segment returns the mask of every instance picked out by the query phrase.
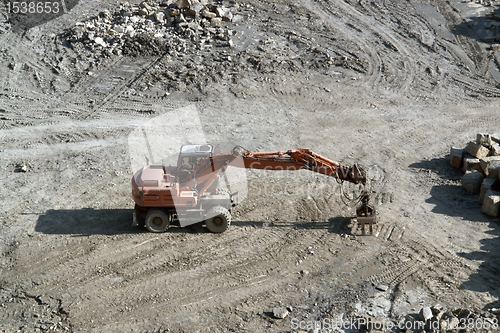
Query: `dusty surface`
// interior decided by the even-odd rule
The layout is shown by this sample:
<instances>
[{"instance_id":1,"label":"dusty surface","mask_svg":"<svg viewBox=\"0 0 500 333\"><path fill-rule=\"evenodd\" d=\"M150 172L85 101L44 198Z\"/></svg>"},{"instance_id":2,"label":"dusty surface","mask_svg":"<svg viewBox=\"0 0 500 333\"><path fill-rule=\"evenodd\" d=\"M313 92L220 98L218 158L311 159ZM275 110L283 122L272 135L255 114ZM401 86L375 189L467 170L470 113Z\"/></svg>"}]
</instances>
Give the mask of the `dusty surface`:
<instances>
[{"instance_id":1,"label":"dusty surface","mask_svg":"<svg viewBox=\"0 0 500 333\"><path fill-rule=\"evenodd\" d=\"M450 145L462 146L479 132L497 132L500 116L498 111L499 51L491 51L483 38L497 34L486 15L497 8L455 1L248 1L239 4L243 22L225 24L236 32L233 47L221 45L201 50L192 45L154 56L92 55L88 49L72 47L64 38L66 32L106 8L112 11L116 5L113 1L80 2L65 15L24 32L5 31L0 36L0 180L0 329L6 332L61 331L86 332L240 331L244 332L293 331L292 318L302 321L369 315L398 321L438 302L447 309L469 309L482 315L499 304L499 222L482 214L475 195L467 194L459 184L460 173L450 169L448 155ZM131 226L130 164L126 136L141 122L189 104L197 107L207 142L239 144L251 150L276 150L305 147L343 163L359 162L377 171L373 186L380 222L377 237L352 236L348 226L353 211L342 204L335 181L305 173L291 174L248 172L249 196L236 210L233 226L221 235L210 234L203 227L173 228L159 236ZM292 307L286 319L273 319L275 307ZM389 286L385 292L375 288L381 285Z\"/></svg>"}]
</instances>

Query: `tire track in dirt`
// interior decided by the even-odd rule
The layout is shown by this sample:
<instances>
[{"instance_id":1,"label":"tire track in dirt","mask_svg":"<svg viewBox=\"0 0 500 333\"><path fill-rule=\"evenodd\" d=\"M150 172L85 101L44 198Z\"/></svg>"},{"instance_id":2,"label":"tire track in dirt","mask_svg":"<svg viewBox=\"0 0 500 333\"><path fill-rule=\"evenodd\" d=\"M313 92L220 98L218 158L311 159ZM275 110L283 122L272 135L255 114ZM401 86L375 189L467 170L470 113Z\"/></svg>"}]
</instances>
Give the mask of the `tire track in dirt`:
<instances>
[{"instance_id":1,"label":"tire track in dirt","mask_svg":"<svg viewBox=\"0 0 500 333\"><path fill-rule=\"evenodd\" d=\"M170 310L189 305L196 311L207 306L217 299L221 298L226 301L233 301L230 290L238 295L238 299L249 293L241 291L252 285L266 283L265 289L270 288L266 282L275 279L276 275L288 276L290 267L295 268L296 261L306 254L308 246L322 246L328 241L323 230L314 232L314 234L299 232L292 230L286 232L284 236L282 231L250 246L242 246L247 250L242 253L237 251L237 257L228 259L224 256L224 252L216 254L224 260L212 261L184 270L179 266L172 271L157 272L154 268L147 273L136 275L132 278L126 278L121 282L109 286L101 292L108 294L105 298L119 304L126 304L129 310L124 316L140 317L153 308L158 312L161 308L162 313L170 313ZM164 300L153 306L145 295L152 290L165 290L160 293ZM80 294L85 294L85 289L91 287L91 282L87 287L83 286L76 291ZM264 230L255 236L258 239L272 230ZM262 244L268 242L270 238L274 240L263 249ZM112 318L119 318L123 316L119 313L114 313ZM166 290L158 286L176 286ZM88 302L93 303L93 295ZM107 307L106 303L98 306ZM81 305L82 310L88 306ZM277 283L285 283L279 279ZM198 281L205 281L201 285ZM253 238L247 241L251 243Z\"/></svg>"},{"instance_id":2,"label":"tire track in dirt","mask_svg":"<svg viewBox=\"0 0 500 333\"><path fill-rule=\"evenodd\" d=\"M467 277L471 272L465 259L457 256L451 252L436 247L422 238L418 238L410 232L407 232L407 236L399 240L392 241L383 249L376 254L376 258L396 258L388 266L379 273L371 276L366 279L375 285L380 284L385 284L392 288L411 277L418 279L436 298L450 293L450 284L457 286L461 283L458 279L463 271ZM375 264L380 265L379 260Z\"/></svg>"}]
</instances>

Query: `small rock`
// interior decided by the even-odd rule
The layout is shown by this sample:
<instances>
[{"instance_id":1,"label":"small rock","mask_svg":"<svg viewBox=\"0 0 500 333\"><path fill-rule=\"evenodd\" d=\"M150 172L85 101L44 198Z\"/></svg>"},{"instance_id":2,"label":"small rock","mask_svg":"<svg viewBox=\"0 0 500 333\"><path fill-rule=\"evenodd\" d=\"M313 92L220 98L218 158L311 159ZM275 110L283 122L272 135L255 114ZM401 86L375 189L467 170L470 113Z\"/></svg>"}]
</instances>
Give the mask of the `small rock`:
<instances>
[{"instance_id":1,"label":"small rock","mask_svg":"<svg viewBox=\"0 0 500 333\"><path fill-rule=\"evenodd\" d=\"M430 307L426 307L422 308L419 314L421 319L424 321L426 321L432 318L433 316L432 311Z\"/></svg>"},{"instance_id":2,"label":"small rock","mask_svg":"<svg viewBox=\"0 0 500 333\"><path fill-rule=\"evenodd\" d=\"M290 313L291 312L293 311L293 307L292 306L288 306L287 309Z\"/></svg>"},{"instance_id":3,"label":"small rock","mask_svg":"<svg viewBox=\"0 0 500 333\"><path fill-rule=\"evenodd\" d=\"M458 327L459 323L460 323L459 319L455 317L451 317L447 322L448 327L446 328L449 330L453 330Z\"/></svg>"},{"instance_id":4,"label":"small rock","mask_svg":"<svg viewBox=\"0 0 500 333\"><path fill-rule=\"evenodd\" d=\"M175 17L175 21L176 23L187 22L183 14L182 13L180 14Z\"/></svg>"},{"instance_id":5,"label":"small rock","mask_svg":"<svg viewBox=\"0 0 500 333\"><path fill-rule=\"evenodd\" d=\"M149 12L153 10L152 9L150 5L145 2L141 2L139 5L140 8L144 8L145 9Z\"/></svg>"},{"instance_id":6,"label":"small rock","mask_svg":"<svg viewBox=\"0 0 500 333\"><path fill-rule=\"evenodd\" d=\"M188 9L191 5L192 4L191 0L179 0L176 4L177 8L182 9Z\"/></svg>"},{"instance_id":7,"label":"small rock","mask_svg":"<svg viewBox=\"0 0 500 333\"><path fill-rule=\"evenodd\" d=\"M22 172L26 172L28 171L28 167L24 164L22 165L21 166L19 170Z\"/></svg>"},{"instance_id":8,"label":"small rock","mask_svg":"<svg viewBox=\"0 0 500 333\"><path fill-rule=\"evenodd\" d=\"M205 8L201 3L197 2L198 3L195 3L190 6L190 10L195 14L197 14L201 13L204 9Z\"/></svg>"},{"instance_id":9,"label":"small rock","mask_svg":"<svg viewBox=\"0 0 500 333\"><path fill-rule=\"evenodd\" d=\"M490 49L494 51L500 50L500 44L494 44L490 46Z\"/></svg>"},{"instance_id":10,"label":"small rock","mask_svg":"<svg viewBox=\"0 0 500 333\"><path fill-rule=\"evenodd\" d=\"M120 25L117 25L113 28L115 32L120 33L124 33L125 31L125 27Z\"/></svg>"},{"instance_id":11,"label":"small rock","mask_svg":"<svg viewBox=\"0 0 500 333\"><path fill-rule=\"evenodd\" d=\"M483 182L484 176L482 173L478 172L467 172L462 178L461 182L463 187L468 191L472 193L479 193L482 182Z\"/></svg>"},{"instance_id":12,"label":"small rock","mask_svg":"<svg viewBox=\"0 0 500 333\"><path fill-rule=\"evenodd\" d=\"M94 44L100 45L104 47L108 46L107 45L101 37L96 37L94 41L96 43Z\"/></svg>"},{"instance_id":13,"label":"small rock","mask_svg":"<svg viewBox=\"0 0 500 333\"><path fill-rule=\"evenodd\" d=\"M179 9L175 8L170 8L169 12L172 17L179 15L180 13Z\"/></svg>"},{"instance_id":14,"label":"small rock","mask_svg":"<svg viewBox=\"0 0 500 333\"><path fill-rule=\"evenodd\" d=\"M222 19L219 17L215 17L210 20L212 28L213 27L221 27L222 25Z\"/></svg>"},{"instance_id":15,"label":"small rock","mask_svg":"<svg viewBox=\"0 0 500 333\"><path fill-rule=\"evenodd\" d=\"M148 10L144 8L141 8L140 10L139 8L138 15L143 16L148 16L149 14Z\"/></svg>"},{"instance_id":16,"label":"small rock","mask_svg":"<svg viewBox=\"0 0 500 333\"><path fill-rule=\"evenodd\" d=\"M233 15L232 20L233 23L238 23L242 21L243 21L244 17L242 15L236 14L237 15Z\"/></svg>"},{"instance_id":17,"label":"small rock","mask_svg":"<svg viewBox=\"0 0 500 333\"><path fill-rule=\"evenodd\" d=\"M379 284L381 285L378 285L375 287L376 289L384 292L388 290L389 286L384 284Z\"/></svg>"},{"instance_id":18,"label":"small rock","mask_svg":"<svg viewBox=\"0 0 500 333\"><path fill-rule=\"evenodd\" d=\"M202 17L209 19L217 18L216 17L217 15L215 13L208 11L203 11L202 13Z\"/></svg>"},{"instance_id":19,"label":"small rock","mask_svg":"<svg viewBox=\"0 0 500 333\"><path fill-rule=\"evenodd\" d=\"M231 22L233 18L233 14L229 11L227 11L222 17L223 21Z\"/></svg>"},{"instance_id":20,"label":"small rock","mask_svg":"<svg viewBox=\"0 0 500 333\"><path fill-rule=\"evenodd\" d=\"M278 308L274 308L273 310L273 314L274 318L279 319L283 319L287 317L289 313L287 309L280 307Z\"/></svg>"},{"instance_id":21,"label":"small rock","mask_svg":"<svg viewBox=\"0 0 500 333\"><path fill-rule=\"evenodd\" d=\"M128 25L125 30L125 33L129 35L130 35L135 32L135 30L133 26L129 25Z\"/></svg>"},{"instance_id":22,"label":"small rock","mask_svg":"<svg viewBox=\"0 0 500 333\"><path fill-rule=\"evenodd\" d=\"M215 11L215 12L217 15L218 16L222 18L225 15L226 11L225 9L221 7L217 7Z\"/></svg>"},{"instance_id":23,"label":"small rock","mask_svg":"<svg viewBox=\"0 0 500 333\"><path fill-rule=\"evenodd\" d=\"M155 15L155 20L159 23L164 23L164 19L165 15L163 12L157 12Z\"/></svg>"}]
</instances>

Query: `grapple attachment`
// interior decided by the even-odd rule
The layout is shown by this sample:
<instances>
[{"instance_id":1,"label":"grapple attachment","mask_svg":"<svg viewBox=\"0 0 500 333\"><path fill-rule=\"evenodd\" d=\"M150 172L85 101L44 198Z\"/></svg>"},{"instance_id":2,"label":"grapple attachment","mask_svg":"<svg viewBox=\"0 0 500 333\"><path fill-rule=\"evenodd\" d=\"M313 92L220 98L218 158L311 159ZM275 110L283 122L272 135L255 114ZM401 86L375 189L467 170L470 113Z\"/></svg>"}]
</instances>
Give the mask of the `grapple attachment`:
<instances>
[{"instance_id":1,"label":"grapple attachment","mask_svg":"<svg viewBox=\"0 0 500 333\"><path fill-rule=\"evenodd\" d=\"M362 234L364 235L366 234L365 225L369 227L370 234L373 234L373 224L377 224L377 219L376 212L375 208L369 204L370 199L370 195L366 191L362 194L361 203L356 209L356 218L359 228L361 228Z\"/></svg>"}]
</instances>

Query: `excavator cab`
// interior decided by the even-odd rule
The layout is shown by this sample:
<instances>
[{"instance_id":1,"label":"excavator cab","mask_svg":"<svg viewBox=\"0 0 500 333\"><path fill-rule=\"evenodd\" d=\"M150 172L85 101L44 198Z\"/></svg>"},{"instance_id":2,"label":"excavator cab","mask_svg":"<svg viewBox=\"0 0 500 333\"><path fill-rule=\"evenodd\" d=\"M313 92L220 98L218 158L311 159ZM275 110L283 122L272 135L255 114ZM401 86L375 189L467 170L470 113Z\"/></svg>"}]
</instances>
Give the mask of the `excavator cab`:
<instances>
[{"instance_id":1,"label":"excavator cab","mask_svg":"<svg viewBox=\"0 0 500 333\"><path fill-rule=\"evenodd\" d=\"M180 150L177 167L179 168L184 165L188 165L192 168L196 168L196 166L200 164L202 160L207 158L211 156L213 152L214 148L212 145L183 145Z\"/></svg>"},{"instance_id":2,"label":"excavator cab","mask_svg":"<svg viewBox=\"0 0 500 333\"><path fill-rule=\"evenodd\" d=\"M183 145L180 150L178 158L177 169L177 175L180 182L184 182L194 177L194 171L210 157L214 151L214 147L211 145Z\"/></svg>"}]
</instances>

